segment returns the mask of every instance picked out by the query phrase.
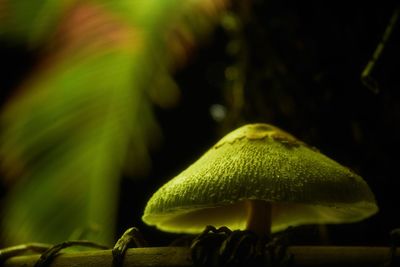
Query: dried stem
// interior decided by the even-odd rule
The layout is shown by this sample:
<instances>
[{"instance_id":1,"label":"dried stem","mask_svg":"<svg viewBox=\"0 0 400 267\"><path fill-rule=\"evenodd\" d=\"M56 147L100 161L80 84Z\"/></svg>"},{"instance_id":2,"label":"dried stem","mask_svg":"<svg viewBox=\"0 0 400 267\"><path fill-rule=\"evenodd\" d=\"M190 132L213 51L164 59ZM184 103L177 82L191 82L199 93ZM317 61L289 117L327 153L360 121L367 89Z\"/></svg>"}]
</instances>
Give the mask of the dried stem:
<instances>
[{"instance_id":1,"label":"dried stem","mask_svg":"<svg viewBox=\"0 0 400 267\"><path fill-rule=\"evenodd\" d=\"M345 266L349 267L360 266L379 266L388 259L390 248L386 247L356 247L306 246L297 246L288 248L294 255L295 266L303 267L324 266ZM179 247L165 247L161 248L139 248L129 249L126 254L124 261L124 266L138 267L142 266L153 267L160 267L164 266L173 267L186 267L193 266L189 248ZM111 266L112 258L111 250L95 251L75 253L61 254L57 257L51 265L53 267L81 266L90 267L107 267ZM9 259L4 263L3 267L32 267L38 259L40 255L22 256ZM398 260L400 256L400 251L396 251L396 256Z\"/></svg>"}]
</instances>

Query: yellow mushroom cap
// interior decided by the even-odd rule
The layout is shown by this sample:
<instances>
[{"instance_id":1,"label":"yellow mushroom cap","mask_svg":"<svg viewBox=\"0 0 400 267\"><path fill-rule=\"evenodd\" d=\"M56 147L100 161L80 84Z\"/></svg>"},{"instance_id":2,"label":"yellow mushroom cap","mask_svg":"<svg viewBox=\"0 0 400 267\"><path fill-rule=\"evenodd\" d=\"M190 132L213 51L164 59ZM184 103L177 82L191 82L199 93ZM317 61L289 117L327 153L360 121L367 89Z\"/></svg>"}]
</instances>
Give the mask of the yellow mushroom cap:
<instances>
[{"instance_id":1,"label":"yellow mushroom cap","mask_svg":"<svg viewBox=\"0 0 400 267\"><path fill-rule=\"evenodd\" d=\"M260 123L246 125L228 134L184 171L161 187L148 202L142 218L146 224L153 225L162 231L181 233L200 233L207 225L226 226L232 229L245 229L247 216L244 200L264 200L272 203L271 232L283 230L287 227L307 224L356 222L375 214L378 210L374 196L367 184L360 176L275 126Z\"/></svg>"}]
</instances>

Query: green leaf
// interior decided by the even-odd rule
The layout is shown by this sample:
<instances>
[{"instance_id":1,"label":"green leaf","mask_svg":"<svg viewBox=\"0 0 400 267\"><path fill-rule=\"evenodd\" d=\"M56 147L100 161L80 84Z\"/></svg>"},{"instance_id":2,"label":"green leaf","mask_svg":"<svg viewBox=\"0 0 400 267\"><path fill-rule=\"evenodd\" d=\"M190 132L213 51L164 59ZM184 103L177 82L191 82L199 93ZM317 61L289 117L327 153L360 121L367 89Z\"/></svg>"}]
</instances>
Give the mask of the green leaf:
<instances>
[{"instance_id":1,"label":"green leaf","mask_svg":"<svg viewBox=\"0 0 400 267\"><path fill-rule=\"evenodd\" d=\"M65 62L55 70L49 72L37 82L35 87L26 92L19 101L14 102L3 114L2 121L7 124L2 135L3 145L0 150L4 156L4 163L8 169L19 168L20 179L9 194L4 211L4 232L16 240L28 240L46 242L61 242L75 230L94 223L110 229L103 229L98 241L110 241L112 237L119 177L130 138L142 141L145 130L135 132L135 127L146 128L146 122L139 122L140 107L143 97L135 86L140 81L141 71L134 68L141 63L140 58L119 51L115 51L79 62Z\"/></svg>"},{"instance_id":2,"label":"green leaf","mask_svg":"<svg viewBox=\"0 0 400 267\"><path fill-rule=\"evenodd\" d=\"M5 172L10 189L5 199L2 214L2 235L6 243L37 242L59 243L66 240L75 232L85 228L96 228L98 232L93 231L84 238L108 244L113 240L118 196L119 178L125 166L129 165L136 172L149 167L148 147L158 130L146 92L154 86L162 89L153 90L151 95L164 105L176 102L172 96L162 92L164 86L176 95L177 90L170 73L171 62L178 57L169 51L170 45L165 33L173 27L190 32L202 32L198 25L189 25L187 18L200 11L188 4L182 5L180 1L133 1L121 0L109 4L93 1L94 6L84 6L84 10L100 15L81 20L77 20L66 28L50 26L63 13L59 9L65 8L64 12L70 12L63 6L57 6L58 1L43 1L41 12L47 14L52 8L57 9L50 19L37 19L40 12L28 10L28 3L33 9L38 3L12 1L12 6L16 12L17 19L0 28L13 32L12 24L22 28L14 31L29 40L47 40L46 34L52 36L47 29L58 29L57 36L65 36L64 42L58 41L36 73L25 83L18 93L5 107L0 116L1 129L0 144L1 166ZM98 17L102 23L96 25ZM101 19L107 23L104 28ZM184 14L186 19L180 21Z\"/></svg>"}]
</instances>

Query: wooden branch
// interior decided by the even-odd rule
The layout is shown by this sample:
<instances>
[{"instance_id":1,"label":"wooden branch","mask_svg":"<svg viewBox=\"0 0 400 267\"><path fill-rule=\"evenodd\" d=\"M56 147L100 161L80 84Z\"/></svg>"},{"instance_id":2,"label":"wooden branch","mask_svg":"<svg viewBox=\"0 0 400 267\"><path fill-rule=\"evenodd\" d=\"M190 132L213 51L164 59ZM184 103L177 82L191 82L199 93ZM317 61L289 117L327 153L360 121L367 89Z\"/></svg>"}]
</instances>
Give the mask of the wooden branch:
<instances>
[{"instance_id":1,"label":"wooden branch","mask_svg":"<svg viewBox=\"0 0 400 267\"><path fill-rule=\"evenodd\" d=\"M333 267L338 266L357 267L366 266L379 266L388 259L390 249L387 247L353 247L311 246L293 246L288 249L294 254L295 260L295 266L304 267L328 266ZM123 266L130 267L193 267L189 249L181 247L153 247L151 248L134 248L128 250L125 257ZM63 253L56 257L50 267L80 267L112 267L112 257L111 250L104 250L102 251L94 251L74 253ZM3 267L33 267L35 263L38 259L40 255L32 255L30 256L22 256L11 258L4 263ZM397 260L400 256L399 249L396 254Z\"/></svg>"}]
</instances>

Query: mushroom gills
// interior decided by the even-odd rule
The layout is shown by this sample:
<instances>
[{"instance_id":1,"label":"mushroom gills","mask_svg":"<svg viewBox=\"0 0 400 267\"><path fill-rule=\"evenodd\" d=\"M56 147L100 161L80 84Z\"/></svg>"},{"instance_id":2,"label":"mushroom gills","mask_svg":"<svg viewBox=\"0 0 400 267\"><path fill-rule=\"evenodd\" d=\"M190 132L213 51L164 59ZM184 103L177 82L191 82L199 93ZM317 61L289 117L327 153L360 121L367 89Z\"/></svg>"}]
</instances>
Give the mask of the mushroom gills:
<instances>
[{"instance_id":1,"label":"mushroom gills","mask_svg":"<svg viewBox=\"0 0 400 267\"><path fill-rule=\"evenodd\" d=\"M156 227L161 230L169 232L195 234L199 233L203 230L205 225L212 225L217 228L225 226L233 230L245 230L253 227L252 231L260 231L255 229L268 228L268 221L264 221L266 225L260 225L257 219L257 227L248 224L249 207L248 200L243 200L236 203L223 205L216 207L199 207L188 212L184 207L164 214L148 215L146 220L158 223ZM295 226L309 224L333 224L357 222L365 218L365 214L375 207L371 203L362 201L358 203L331 205L282 202L271 202L271 232L274 233L284 230L290 226ZM265 218L266 214L260 216Z\"/></svg>"}]
</instances>

